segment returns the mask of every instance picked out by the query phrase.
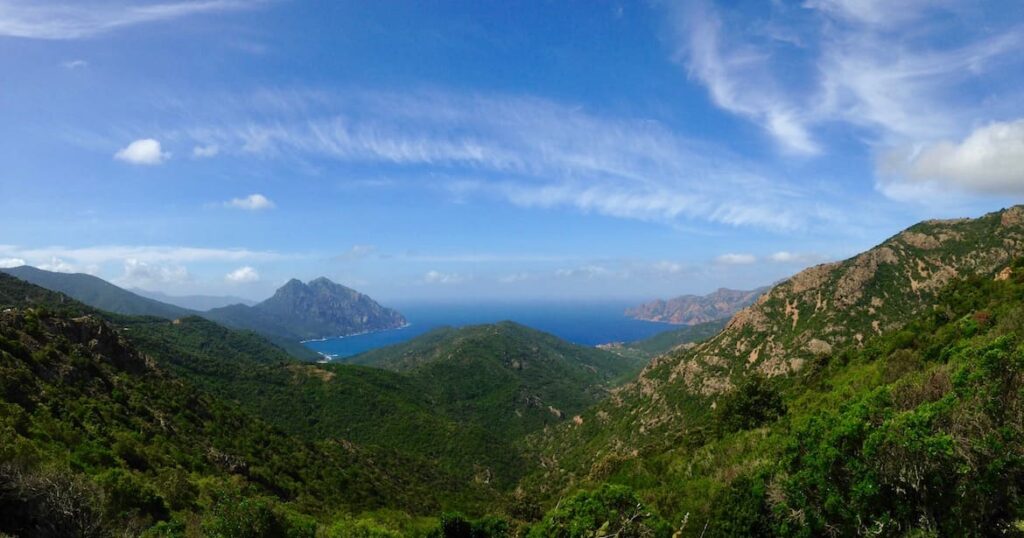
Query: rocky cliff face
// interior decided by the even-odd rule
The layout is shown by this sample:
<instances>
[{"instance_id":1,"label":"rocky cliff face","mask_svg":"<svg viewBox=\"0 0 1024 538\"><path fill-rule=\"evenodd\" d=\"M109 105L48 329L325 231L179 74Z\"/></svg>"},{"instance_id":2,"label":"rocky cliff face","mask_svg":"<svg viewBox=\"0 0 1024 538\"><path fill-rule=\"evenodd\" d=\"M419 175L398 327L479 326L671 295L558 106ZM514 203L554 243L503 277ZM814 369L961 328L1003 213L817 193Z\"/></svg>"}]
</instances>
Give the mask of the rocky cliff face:
<instances>
[{"instance_id":1,"label":"rocky cliff face","mask_svg":"<svg viewBox=\"0 0 1024 538\"><path fill-rule=\"evenodd\" d=\"M693 325L728 318L754 302L768 287L747 291L721 288L706 296L684 295L666 301L657 300L625 310L626 315L635 319L684 325Z\"/></svg>"}]
</instances>

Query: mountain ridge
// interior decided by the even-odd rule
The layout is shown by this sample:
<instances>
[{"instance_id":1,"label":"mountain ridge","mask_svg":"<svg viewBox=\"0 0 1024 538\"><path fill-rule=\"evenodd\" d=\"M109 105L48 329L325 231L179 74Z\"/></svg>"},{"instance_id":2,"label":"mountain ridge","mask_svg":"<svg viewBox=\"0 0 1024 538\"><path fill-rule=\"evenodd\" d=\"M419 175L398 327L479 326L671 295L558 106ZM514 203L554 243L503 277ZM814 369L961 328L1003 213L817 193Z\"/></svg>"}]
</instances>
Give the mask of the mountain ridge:
<instances>
[{"instance_id":1,"label":"mountain ridge","mask_svg":"<svg viewBox=\"0 0 1024 538\"><path fill-rule=\"evenodd\" d=\"M750 305L771 286L766 286L750 290L735 290L722 287L713 292L703 296L688 294L665 300L660 299L626 309L625 315L635 319L681 325L696 325L730 317L743 308Z\"/></svg>"},{"instance_id":2,"label":"mountain ridge","mask_svg":"<svg viewBox=\"0 0 1024 538\"><path fill-rule=\"evenodd\" d=\"M687 349L681 349L655 357L635 380L613 391L612 396L586 413L582 425L567 425L547 434L541 457L570 462L562 471L572 476L606 466L617 466L640 445L651 455L668 451L691 436L696 436L711 423L713 409L747 379L755 377L788 378L803 375L804 367L826 359L848 348L856 349L873 337L896 330L927 306L945 286L956 279L978 274L991 278L1009 262L1024 253L1024 206L1016 206L971 219L929 220L911 226L862 253L845 260L813 266L774 286L754 303L736 314L719 334ZM615 424L611 432L601 427Z\"/></svg>"}]
</instances>

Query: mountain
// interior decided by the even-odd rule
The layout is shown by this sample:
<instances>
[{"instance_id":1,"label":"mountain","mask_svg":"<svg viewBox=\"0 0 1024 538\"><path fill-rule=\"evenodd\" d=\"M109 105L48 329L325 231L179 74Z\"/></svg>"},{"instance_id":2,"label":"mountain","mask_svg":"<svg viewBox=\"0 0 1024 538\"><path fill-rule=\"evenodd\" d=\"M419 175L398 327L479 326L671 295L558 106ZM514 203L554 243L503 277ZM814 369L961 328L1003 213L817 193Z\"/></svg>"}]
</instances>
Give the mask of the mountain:
<instances>
[{"instance_id":1,"label":"mountain","mask_svg":"<svg viewBox=\"0 0 1024 538\"><path fill-rule=\"evenodd\" d=\"M685 325L694 325L728 318L752 303L769 288L763 287L753 290L745 291L720 288L714 292L704 296L684 295L666 301L658 300L627 309L625 315L635 319Z\"/></svg>"},{"instance_id":2,"label":"mountain","mask_svg":"<svg viewBox=\"0 0 1024 538\"><path fill-rule=\"evenodd\" d=\"M1005 387L1019 387L1019 351L1021 296L1019 257L1024 255L1024 205L975 218L923 222L848 260L812 267L779 284L732 318L720 334L695 346L658 356L636 378L582 416L580 421L532 438L546 467L521 487L558 493L615 477L646 488L643 494L675 517L689 512L714 521L715 505L748 511L748 519L763 524L775 513L798 513L802 519L790 523L815 536L832 527L837 534L856 533L856 520L908 529L955 525L945 514L968 508L945 494L975 487L962 481L993 455L974 454L994 434L1012 447L1021 444L1019 420L1010 439L989 429L1021 417L1020 393L1000 396L1012 415L996 416L976 408L987 383L1000 383L1001 369L1015 380ZM1017 498L989 480L1013 480L1024 471L1024 461L1016 460L997 475L981 481ZM1024 514L1018 499L1002 508L1015 516L958 512L961 517L1003 520ZM937 461L938 439L950 439L949 461ZM914 475L947 477L946 486L910 478ZM960 430L957 419L980 425L977 431ZM669 462L689 462L673 474L664 472ZM856 488L875 500L858 499ZM849 450L849 461L833 455ZM890 433L868 436L877 427ZM735 534L757 534L749 527ZM965 474L954 477L960 464Z\"/></svg>"},{"instance_id":3,"label":"mountain","mask_svg":"<svg viewBox=\"0 0 1024 538\"><path fill-rule=\"evenodd\" d=\"M459 482L436 472L436 468L385 450L361 447L340 437L318 443L291 436L240 409L231 402L211 395L170 371L124 336L148 324L177 325L152 318L116 316L111 318L65 296L0 273L0 439L0 534L15 536L94 536L135 535L155 524L163 530L156 535L267 535L312 536L317 526L312 514L326 521L384 507L422 514L434 513L458 496ZM302 367L278 352L274 357ZM187 351L186 343L169 354ZM349 527L343 518L337 525Z\"/></svg>"},{"instance_id":4,"label":"mountain","mask_svg":"<svg viewBox=\"0 0 1024 538\"><path fill-rule=\"evenodd\" d=\"M322 277L305 284L294 278L277 290L273 296L253 306L238 304L211 310L201 315L229 326L287 339L302 340L340 336L401 327L407 324L405 318L395 310L383 307L365 295Z\"/></svg>"},{"instance_id":5,"label":"mountain","mask_svg":"<svg viewBox=\"0 0 1024 538\"><path fill-rule=\"evenodd\" d=\"M238 304L249 306L256 304L256 302L243 298L232 296L189 295L181 296L170 295L156 291L151 291L134 288L129 290L138 295L183 308L195 311L205 311L216 308Z\"/></svg>"},{"instance_id":6,"label":"mountain","mask_svg":"<svg viewBox=\"0 0 1024 538\"><path fill-rule=\"evenodd\" d=\"M0 269L0 271L44 288L63 293L81 302L102 310L129 315L146 315L172 319L194 314L190 310L141 296L123 289L92 275L77 273L62 273L46 271L29 266L21 266L13 268Z\"/></svg>"},{"instance_id":7,"label":"mountain","mask_svg":"<svg viewBox=\"0 0 1024 538\"><path fill-rule=\"evenodd\" d=\"M8 275L0 274L0 534L19 536L649 536L653 537L794 536L1020 536L1024 514L1024 205L972 219L919 223L852 259L810 268L777 285L715 333L715 325L695 326L639 348L655 350L689 338L651 361L571 344L511 322L435 331L406 343L357 356L350 365L297 362L257 333L234 330L194 315L175 319L106 313Z\"/></svg>"}]
</instances>

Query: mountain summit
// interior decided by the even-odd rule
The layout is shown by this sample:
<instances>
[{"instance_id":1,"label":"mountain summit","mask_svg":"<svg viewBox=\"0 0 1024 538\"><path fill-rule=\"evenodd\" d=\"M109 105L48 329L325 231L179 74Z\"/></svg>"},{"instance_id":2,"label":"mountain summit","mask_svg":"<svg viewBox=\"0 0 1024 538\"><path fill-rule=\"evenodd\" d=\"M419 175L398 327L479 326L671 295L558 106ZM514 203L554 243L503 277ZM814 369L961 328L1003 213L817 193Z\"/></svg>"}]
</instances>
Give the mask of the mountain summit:
<instances>
[{"instance_id":1,"label":"mountain summit","mask_svg":"<svg viewBox=\"0 0 1024 538\"><path fill-rule=\"evenodd\" d=\"M253 306L235 305L210 310L204 316L230 326L290 339L303 340L327 337L350 335L363 332L403 327L407 322L399 312L382 306L368 296L326 278L321 277L306 283L294 278L277 290L273 296Z\"/></svg>"}]
</instances>

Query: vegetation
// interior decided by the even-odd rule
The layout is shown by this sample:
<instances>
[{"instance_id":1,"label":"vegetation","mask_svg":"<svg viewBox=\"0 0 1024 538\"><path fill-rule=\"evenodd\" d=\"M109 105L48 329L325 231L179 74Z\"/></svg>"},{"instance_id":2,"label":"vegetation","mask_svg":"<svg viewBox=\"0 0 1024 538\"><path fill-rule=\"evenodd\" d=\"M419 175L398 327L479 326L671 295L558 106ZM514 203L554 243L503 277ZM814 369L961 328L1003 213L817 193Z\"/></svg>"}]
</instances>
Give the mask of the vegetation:
<instances>
[{"instance_id":1,"label":"vegetation","mask_svg":"<svg viewBox=\"0 0 1024 538\"><path fill-rule=\"evenodd\" d=\"M959 223L931 223L911 230L953 234L947 249L905 232L865 256L795 276L709 341L657 357L630 385L608 390L640 363L596 350L580 349L511 323L436 332L416 342L358 358L364 365L317 365L299 362L257 335L227 329L201 318L163 319L106 314L52 292L0 274L0 535L53 536L645 536L1024 536L1024 259L1008 260L1005 245L1024 245L1017 221L1005 214ZM921 264L943 260L946 276L927 285ZM913 251L928 246L927 262Z\"/></svg>"}]
</instances>

